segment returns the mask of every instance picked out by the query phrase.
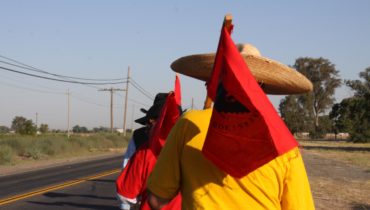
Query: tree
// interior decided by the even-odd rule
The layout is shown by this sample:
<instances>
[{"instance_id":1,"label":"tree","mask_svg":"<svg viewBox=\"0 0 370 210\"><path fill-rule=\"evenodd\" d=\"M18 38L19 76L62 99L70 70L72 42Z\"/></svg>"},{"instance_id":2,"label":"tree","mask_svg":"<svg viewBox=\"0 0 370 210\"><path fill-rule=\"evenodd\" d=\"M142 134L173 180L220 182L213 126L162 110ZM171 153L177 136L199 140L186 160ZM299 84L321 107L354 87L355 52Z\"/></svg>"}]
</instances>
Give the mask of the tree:
<instances>
[{"instance_id":1,"label":"tree","mask_svg":"<svg viewBox=\"0 0 370 210\"><path fill-rule=\"evenodd\" d=\"M110 132L110 129L109 128L100 126L99 128L97 127L93 128L93 132L97 133L104 132Z\"/></svg>"},{"instance_id":2,"label":"tree","mask_svg":"<svg viewBox=\"0 0 370 210\"><path fill-rule=\"evenodd\" d=\"M8 133L10 130L7 126L0 126L0 133Z\"/></svg>"},{"instance_id":3,"label":"tree","mask_svg":"<svg viewBox=\"0 0 370 210\"><path fill-rule=\"evenodd\" d=\"M16 116L13 120L12 122L12 126L11 127L16 133L25 134L31 135L36 133L36 127L32 121L33 120L28 120L25 118L20 116Z\"/></svg>"},{"instance_id":4,"label":"tree","mask_svg":"<svg viewBox=\"0 0 370 210\"><path fill-rule=\"evenodd\" d=\"M334 104L329 114L330 119L333 121L334 131L334 133L345 132L349 132L353 126L353 124L349 117L354 107L354 104L352 98L346 98L348 99L344 99L339 103Z\"/></svg>"},{"instance_id":5,"label":"tree","mask_svg":"<svg viewBox=\"0 0 370 210\"><path fill-rule=\"evenodd\" d=\"M318 135L321 136L325 135L326 133L330 133L334 132L333 125L334 124L330 117L328 116L330 115L323 115L319 117L320 125L318 132Z\"/></svg>"},{"instance_id":6,"label":"tree","mask_svg":"<svg viewBox=\"0 0 370 210\"><path fill-rule=\"evenodd\" d=\"M75 125L72 129L73 133L79 133L80 131L80 126L79 125Z\"/></svg>"},{"instance_id":7,"label":"tree","mask_svg":"<svg viewBox=\"0 0 370 210\"><path fill-rule=\"evenodd\" d=\"M41 124L39 130L41 133L45 133L49 132L49 128L47 124Z\"/></svg>"},{"instance_id":8,"label":"tree","mask_svg":"<svg viewBox=\"0 0 370 210\"><path fill-rule=\"evenodd\" d=\"M357 80L346 80L345 83L348 86L354 91L354 96L350 98L343 99L340 103L335 104L329 116L334 120L335 124L335 128L340 131L349 132L351 140L355 142L370 142L370 80L370 67L364 70L366 71L360 72L359 76L365 81Z\"/></svg>"},{"instance_id":9,"label":"tree","mask_svg":"<svg viewBox=\"0 0 370 210\"><path fill-rule=\"evenodd\" d=\"M325 113L333 104L335 100L334 95L336 87L337 88L341 85L341 81L338 70L336 70L335 65L328 60L323 58L310 58L307 57L303 58L298 58L293 66L298 71L307 77L313 84L313 91L299 96L298 100L302 107L306 108L313 125L313 130L310 132L314 135L320 131L319 122L319 117L325 114Z\"/></svg>"},{"instance_id":10,"label":"tree","mask_svg":"<svg viewBox=\"0 0 370 210\"><path fill-rule=\"evenodd\" d=\"M73 127L72 130L74 133L87 133L88 131L88 129L86 127L82 126L82 127L78 125L77 125Z\"/></svg>"},{"instance_id":11,"label":"tree","mask_svg":"<svg viewBox=\"0 0 370 210\"><path fill-rule=\"evenodd\" d=\"M307 114L299 102L299 97L295 95L289 95L291 96L287 96L280 101L279 107L279 111L281 115L282 118L292 133L307 131L309 131L307 129L310 125L307 121Z\"/></svg>"}]
</instances>

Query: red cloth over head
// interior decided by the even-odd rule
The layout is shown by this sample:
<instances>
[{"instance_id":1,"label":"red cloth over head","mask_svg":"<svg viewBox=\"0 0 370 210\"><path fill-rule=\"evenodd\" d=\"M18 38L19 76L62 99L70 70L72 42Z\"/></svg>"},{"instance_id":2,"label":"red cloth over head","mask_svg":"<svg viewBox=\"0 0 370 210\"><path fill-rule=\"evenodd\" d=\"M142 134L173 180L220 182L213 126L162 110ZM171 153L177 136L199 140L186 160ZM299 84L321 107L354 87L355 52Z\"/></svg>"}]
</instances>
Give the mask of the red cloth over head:
<instances>
[{"instance_id":1,"label":"red cloth over head","mask_svg":"<svg viewBox=\"0 0 370 210\"><path fill-rule=\"evenodd\" d=\"M142 200L140 207L141 210L149 210L151 209L147 201L146 181L155 165L157 158L152 152L149 145L149 143L147 140L135 153L130 160L127 165L118 177L116 181L116 189L119 194L127 198L133 199L140 195ZM163 209L166 210L181 209L181 196L179 193L175 198L170 201Z\"/></svg>"},{"instance_id":2,"label":"red cloth over head","mask_svg":"<svg viewBox=\"0 0 370 210\"><path fill-rule=\"evenodd\" d=\"M153 152L156 156L158 156L172 127L180 116L181 96L180 82L176 74L175 87L174 92L170 92L166 99L166 101L162 108L160 115L152 131L152 136L150 139L150 145Z\"/></svg>"},{"instance_id":3,"label":"red cloth over head","mask_svg":"<svg viewBox=\"0 0 370 210\"><path fill-rule=\"evenodd\" d=\"M174 92L170 92L166 99L166 101L162 108L161 112L153 129L148 141L143 144L134 154L119 176L116 181L116 187L117 193L127 198L136 198L137 196L141 196L141 204L140 209L150 209L147 199L146 184L147 178L154 167L158 156L172 127L180 116L180 108L181 99L180 82L178 76L176 76ZM181 195L180 192L175 198L162 209L170 210L177 209L181 209Z\"/></svg>"},{"instance_id":4,"label":"red cloth over head","mask_svg":"<svg viewBox=\"0 0 370 210\"><path fill-rule=\"evenodd\" d=\"M251 73L244 60L230 36L231 30L223 27L221 33L220 39L213 69L212 75L207 85L208 94L214 102L214 106L206 139L202 151L204 155L222 170L239 179L277 157L297 146L298 144Z\"/></svg>"}]
</instances>

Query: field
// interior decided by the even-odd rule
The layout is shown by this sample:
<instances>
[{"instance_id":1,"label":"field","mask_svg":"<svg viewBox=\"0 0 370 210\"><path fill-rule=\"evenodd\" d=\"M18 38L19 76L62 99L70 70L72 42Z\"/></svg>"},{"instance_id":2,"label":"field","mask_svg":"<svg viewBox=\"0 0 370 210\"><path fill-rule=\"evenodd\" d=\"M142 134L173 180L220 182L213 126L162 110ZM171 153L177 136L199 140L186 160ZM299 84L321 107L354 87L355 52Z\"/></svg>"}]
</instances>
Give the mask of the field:
<instances>
[{"instance_id":1,"label":"field","mask_svg":"<svg viewBox=\"0 0 370 210\"><path fill-rule=\"evenodd\" d=\"M306 168L308 175L315 203L316 209L370 209L370 144L356 144L345 142L321 141L300 141L301 146Z\"/></svg>"},{"instance_id":2,"label":"field","mask_svg":"<svg viewBox=\"0 0 370 210\"><path fill-rule=\"evenodd\" d=\"M81 156L87 156L93 154L105 153L111 150L126 148L128 142L129 136L125 137L118 134L103 133L101 134L73 135L68 139L65 134L51 134L35 136L24 136L12 134L13 135L0 135L0 165L17 165L25 162L65 158L71 158Z\"/></svg>"}]
</instances>

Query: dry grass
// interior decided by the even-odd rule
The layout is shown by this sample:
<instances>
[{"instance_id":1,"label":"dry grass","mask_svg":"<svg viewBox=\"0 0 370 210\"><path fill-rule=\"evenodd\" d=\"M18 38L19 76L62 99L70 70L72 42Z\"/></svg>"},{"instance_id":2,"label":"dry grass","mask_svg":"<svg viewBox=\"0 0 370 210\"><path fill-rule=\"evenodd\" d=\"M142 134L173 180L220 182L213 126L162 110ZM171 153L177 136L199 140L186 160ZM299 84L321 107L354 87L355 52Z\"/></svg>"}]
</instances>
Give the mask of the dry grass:
<instances>
[{"instance_id":1,"label":"dry grass","mask_svg":"<svg viewBox=\"0 0 370 210\"><path fill-rule=\"evenodd\" d=\"M316 209L370 209L370 181L365 182L363 181L352 180L340 181L333 179L330 177L314 177L310 176L310 183L313 196L315 203Z\"/></svg>"},{"instance_id":2,"label":"dry grass","mask_svg":"<svg viewBox=\"0 0 370 210\"><path fill-rule=\"evenodd\" d=\"M317 155L321 156L325 158L341 161L344 163L357 166L362 168L365 170L370 172L370 143L364 144L365 143L360 144L348 142L324 141L299 141L300 145L307 149L311 151L311 153Z\"/></svg>"},{"instance_id":3,"label":"dry grass","mask_svg":"<svg viewBox=\"0 0 370 210\"><path fill-rule=\"evenodd\" d=\"M302 154L303 154L313 196L315 203L316 209L370 209L370 144L356 144L344 142L314 141L299 141L303 149Z\"/></svg>"}]
</instances>

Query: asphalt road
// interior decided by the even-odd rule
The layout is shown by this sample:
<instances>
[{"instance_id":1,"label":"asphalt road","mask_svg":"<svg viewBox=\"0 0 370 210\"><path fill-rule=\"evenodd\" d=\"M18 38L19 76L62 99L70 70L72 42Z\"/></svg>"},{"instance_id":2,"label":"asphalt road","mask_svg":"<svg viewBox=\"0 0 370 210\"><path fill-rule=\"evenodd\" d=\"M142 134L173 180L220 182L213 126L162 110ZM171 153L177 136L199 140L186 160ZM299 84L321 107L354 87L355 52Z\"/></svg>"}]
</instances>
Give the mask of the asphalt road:
<instances>
[{"instance_id":1,"label":"asphalt road","mask_svg":"<svg viewBox=\"0 0 370 210\"><path fill-rule=\"evenodd\" d=\"M118 202L115 197L115 180L118 175L119 170L112 170L120 167L122 159L120 155L119 157L93 161L83 163L52 168L13 176L0 178L0 206L0 210L51 210L109 210L118 209ZM328 159L312 154L308 151L303 151L303 155L309 179L318 185L311 186L317 209L370 209L367 201L354 203L350 200L336 200L337 194L323 194L322 187L326 187L325 183L321 183L321 179L333 181L336 186L346 182L347 184L344 190L350 190L347 185L352 183L360 185L353 190L360 190L369 185L362 185L370 180L370 172L351 165L347 165L332 159ZM58 183L67 183L72 180L75 180L79 182L72 185L46 191L2 205L1 200L7 197L41 188L47 188ZM110 171L109 175L101 174L105 171ZM369 189L362 189L363 193L369 192ZM86 178L88 176L101 173L94 177ZM338 193L343 189L338 188ZM325 199L321 199L324 195ZM333 187L329 184L328 187Z\"/></svg>"},{"instance_id":2,"label":"asphalt road","mask_svg":"<svg viewBox=\"0 0 370 210\"><path fill-rule=\"evenodd\" d=\"M115 198L115 193L114 182L122 162L122 156L115 157L68 165L61 166L20 174L0 178L0 209L15 210L20 210L25 209L30 210L35 209L39 210L46 209L117 209L118 203ZM1 202L7 198L16 198L12 201L1 206ZM19 198L15 197L18 195L27 195Z\"/></svg>"}]
</instances>

